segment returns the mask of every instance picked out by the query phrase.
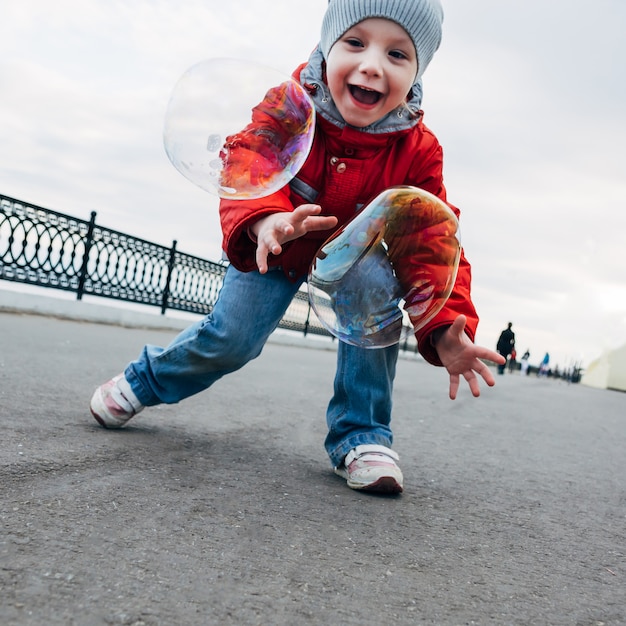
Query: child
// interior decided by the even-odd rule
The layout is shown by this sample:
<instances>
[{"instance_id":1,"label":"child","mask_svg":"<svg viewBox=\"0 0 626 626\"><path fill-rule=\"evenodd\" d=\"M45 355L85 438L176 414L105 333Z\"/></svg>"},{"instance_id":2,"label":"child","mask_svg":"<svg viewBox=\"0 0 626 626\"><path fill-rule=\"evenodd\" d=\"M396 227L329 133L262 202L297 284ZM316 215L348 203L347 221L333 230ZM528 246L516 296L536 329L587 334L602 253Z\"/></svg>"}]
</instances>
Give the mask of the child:
<instances>
[{"instance_id":1,"label":"child","mask_svg":"<svg viewBox=\"0 0 626 626\"><path fill-rule=\"evenodd\" d=\"M440 43L443 12L438 0L331 0L322 23L320 44L293 76L308 89L316 105L317 124L312 150L303 168L289 185L268 197L254 200L222 200L220 204L224 249L230 262L215 309L206 318L179 334L167 348L148 345L124 372L95 390L90 409L96 420L106 428L120 428L146 406L177 402L210 387L215 381L257 357L304 280L312 257L326 238L383 189L402 184L418 186L446 201L446 192L442 180L442 150L433 134L422 124L421 77ZM392 445L391 416L393 382L399 346L369 350L339 342L333 395L327 410L328 434L324 444L336 473L345 478L349 487L372 492L400 493L404 480ZM444 308L416 334L422 356L432 364L445 367L450 377L449 397L455 399L462 375L474 396L480 396L479 375L491 387L495 380L482 358L501 363L499 354L473 344L478 319L470 297L470 266L462 255L454 289Z\"/></svg>"}]
</instances>

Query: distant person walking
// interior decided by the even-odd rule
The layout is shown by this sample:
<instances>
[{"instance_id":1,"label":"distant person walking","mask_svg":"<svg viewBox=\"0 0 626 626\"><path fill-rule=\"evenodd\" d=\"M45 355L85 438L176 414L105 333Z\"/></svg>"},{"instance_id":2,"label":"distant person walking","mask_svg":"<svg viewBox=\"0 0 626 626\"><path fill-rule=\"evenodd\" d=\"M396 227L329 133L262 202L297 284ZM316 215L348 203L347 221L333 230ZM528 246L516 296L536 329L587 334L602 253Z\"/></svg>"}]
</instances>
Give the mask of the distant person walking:
<instances>
[{"instance_id":1,"label":"distant person walking","mask_svg":"<svg viewBox=\"0 0 626 626\"><path fill-rule=\"evenodd\" d=\"M526 351L522 357L521 362L521 371L522 375L528 375L529 367L529 360L530 354L529 350L526 350Z\"/></svg>"},{"instance_id":2,"label":"distant person walking","mask_svg":"<svg viewBox=\"0 0 626 626\"><path fill-rule=\"evenodd\" d=\"M497 343L497 352L507 360L513 351L515 346L515 334L512 330L512 323L509 322L506 329L502 331ZM506 365L506 361L505 364L498 364L498 374L504 374Z\"/></svg>"},{"instance_id":3,"label":"distant person walking","mask_svg":"<svg viewBox=\"0 0 626 626\"><path fill-rule=\"evenodd\" d=\"M538 375L541 376L548 376L549 374L549 368L550 356L548 352L546 352L542 361L539 368Z\"/></svg>"}]
</instances>

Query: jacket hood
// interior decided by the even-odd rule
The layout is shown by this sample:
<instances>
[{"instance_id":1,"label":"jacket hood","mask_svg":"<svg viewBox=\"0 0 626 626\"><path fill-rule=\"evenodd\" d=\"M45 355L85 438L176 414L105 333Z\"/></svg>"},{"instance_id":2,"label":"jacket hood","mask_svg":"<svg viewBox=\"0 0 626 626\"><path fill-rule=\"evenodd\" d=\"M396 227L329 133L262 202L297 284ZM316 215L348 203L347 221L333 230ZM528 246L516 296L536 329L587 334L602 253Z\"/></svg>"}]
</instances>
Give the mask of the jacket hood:
<instances>
[{"instance_id":1,"label":"jacket hood","mask_svg":"<svg viewBox=\"0 0 626 626\"><path fill-rule=\"evenodd\" d=\"M324 79L325 62L319 44L301 70L297 80L306 88L314 103L316 112L324 118L340 128L348 126L335 105ZM409 129L416 125L421 117L422 85L421 78L413 86L411 90L411 97L406 106L402 105L390 112L384 117L366 127L357 129L366 132L376 134L392 133Z\"/></svg>"}]
</instances>

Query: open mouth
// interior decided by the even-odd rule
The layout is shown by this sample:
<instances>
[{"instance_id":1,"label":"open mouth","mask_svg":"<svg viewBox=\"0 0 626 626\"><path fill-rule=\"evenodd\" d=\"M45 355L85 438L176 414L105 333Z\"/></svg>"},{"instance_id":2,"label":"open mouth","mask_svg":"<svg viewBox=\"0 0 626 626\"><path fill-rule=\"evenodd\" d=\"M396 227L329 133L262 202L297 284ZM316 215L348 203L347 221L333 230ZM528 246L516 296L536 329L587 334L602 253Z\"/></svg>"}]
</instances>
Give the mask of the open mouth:
<instances>
[{"instance_id":1,"label":"open mouth","mask_svg":"<svg viewBox=\"0 0 626 626\"><path fill-rule=\"evenodd\" d=\"M374 105L381 99L382 95L380 92L374 90L368 89L354 85L349 85L349 90L353 98L358 102L365 105Z\"/></svg>"}]
</instances>

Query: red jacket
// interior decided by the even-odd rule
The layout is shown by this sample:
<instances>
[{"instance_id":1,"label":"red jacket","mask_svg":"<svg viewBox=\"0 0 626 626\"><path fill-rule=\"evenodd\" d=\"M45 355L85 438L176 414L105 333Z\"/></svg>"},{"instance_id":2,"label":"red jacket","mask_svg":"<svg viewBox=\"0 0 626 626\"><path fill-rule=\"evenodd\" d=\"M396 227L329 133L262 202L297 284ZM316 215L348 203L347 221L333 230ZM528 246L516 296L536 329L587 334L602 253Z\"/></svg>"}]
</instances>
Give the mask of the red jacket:
<instances>
[{"instance_id":1,"label":"red jacket","mask_svg":"<svg viewBox=\"0 0 626 626\"><path fill-rule=\"evenodd\" d=\"M335 123L318 111L313 146L303 167L289 185L266 197L254 200L220 200L220 213L223 235L223 248L230 262L242 272L256 269L255 255L256 245L248 236L248 227L263 216L280 211L289 212L303 203L314 203L322 206L322 213L338 217L338 226L330 231L312 232L283 246L283 252L269 260L270 266L280 266L287 276L295 280L307 274L310 263L322 243L366 204L383 190L396 185L411 185L424 189L447 202L442 173L443 157L441 147L433 133L424 126L419 112L419 121L401 130L374 133ZM437 328L450 325L459 314L467 315L466 332L473 342L478 318L470 297L471 267L462 253L455 284L450 297L440 312L427 324L416 333L420 352L429 363L442 365L430 340L431 333ZM458 217L460 211L448 203Z\"/></svg>"}]
</instances>

